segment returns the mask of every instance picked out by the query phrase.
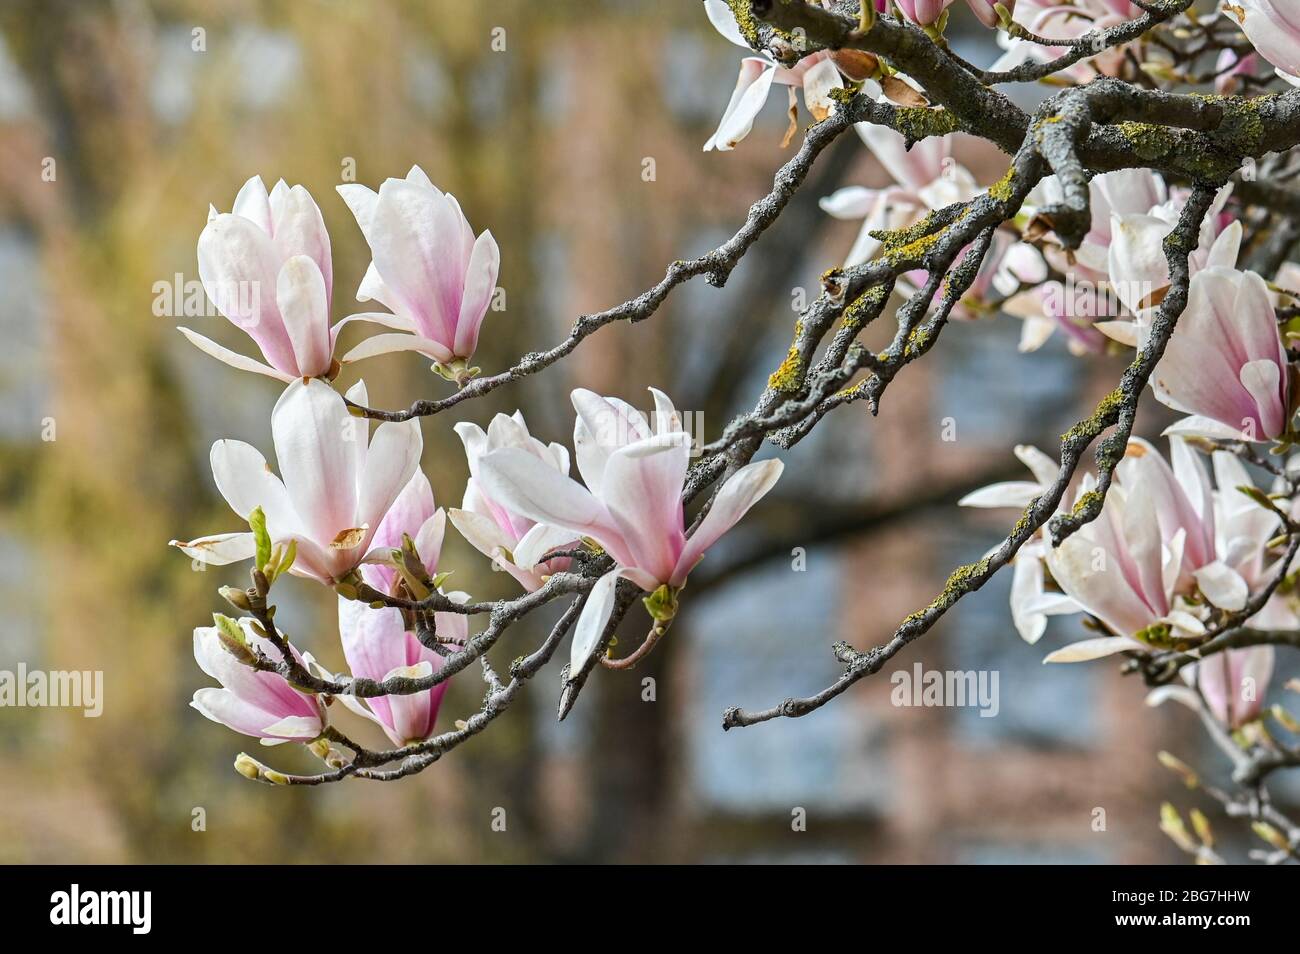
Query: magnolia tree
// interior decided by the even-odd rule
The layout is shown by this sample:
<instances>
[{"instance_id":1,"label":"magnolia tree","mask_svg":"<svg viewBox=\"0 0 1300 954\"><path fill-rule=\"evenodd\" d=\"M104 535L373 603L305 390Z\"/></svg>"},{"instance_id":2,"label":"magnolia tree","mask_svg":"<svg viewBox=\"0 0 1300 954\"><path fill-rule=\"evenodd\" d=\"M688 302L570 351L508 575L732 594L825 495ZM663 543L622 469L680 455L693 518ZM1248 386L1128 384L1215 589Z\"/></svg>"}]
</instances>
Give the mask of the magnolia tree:
<instances>
[{"instance_id":1,"label":"magnolia tree","mask_svg":"<svg viewBox=\"0 0 1300 954\"><path fill-rule=\"evenodd\" d=\"M792 449L830 412L861 401L875 415L893 379L935 347L947 323L1003 312L1023 318L1023 352L1059 333L1079 360L1121 350L1132 359L1112 391L1049 452L1015 446L1032 479L982 488L961 505L1020 510L1005 539L979 561L956 569L939 595L875 648L831 647L844 672L821 692L756 711L728 709L724 729L805 715L829 703L929 632L953 605L1011 564L1011 620L1025 642L1037 642L1050 615L1079 615L1087 636L1045 657L1051 663L1117 662L1149 688L1148 701L1186 704L1232 764L1230 788L1213 787L1168 752L1160 760L1255 830L1265 862L1300 859L1300 828L1269 801L1271 773L1300 765L1299 725L1283 706L1264 706L1277 648L1300 649L1300 482L1292 340L1300 334L1300 267L1287 261L1300 238L1300 89L1300 10L1289 0L1196 3L1191 0L966 0L1005 53L988 67L967 62L944 39L952 0L703 0L703 12L721 37L748 53L706 152L739 148L776 84L788 88L791 139L809 119L801 145L731 239L698 258L673 262L657 285L615 308L580 317L565 340L493 374L471 364L498 279L498 244L418 168L379 185L338 187L373 254L355 297L376 307L330 324L334 287L330 242L317 205L303 187L249 179L227 212L212 211L197 244L202 284L219 311L254 340L259 360L182 329L193 344L224 363L286 384L271 413L276 471L254 446L226 439L211 448L212 475L242 525L174 545L206 565L252 561L250 588L221 590L240 614L194 630L195 660L221 686L197 691L192 705L207 717L268 744L300 742L324 762L319 774L286 774L241 753L234 766L248 778L293 786L416 774L493 722L568 640L558 708L563 719L597 670L627 670L652 650L687 604L689 575L710 547L778 482L783 464L760 456L765 444ZM556 364L604 325L649 319L675 288L698 275L719 286L785 208L826 146L852 129L895 181L885 189L845 188L821 200L827 215L862 220L860 236L798 321L793 342L750 409L696 448L669 396L653 388L646 415L619 398L575 390L573 448L533 438L522 413L456 425L470 472L460 508L440 509L419 466L423 431L445 412ZM285 572L334 589L347 673L331 673L292 645L270 599ZM342 394L332 386L342 366L400 350L429 359L446 392L395 411L371 408L363 381ZM519 584L518 597L486 602L446 588L438 557L448 524ZM558 599L567 605L543 642L499 672L487 655L513 623ZM1198 862L1221 861L1206 817L1165 805L1160 826ZM487 686L480 710L438 732L437 712L449 680L475 664ZM957 134L982 138L1009 156L1006 175L985 188L951 156ZM392 747L368 749L331 723L335 703L378 723ZM1182 414L1157 445L1133 436L1144 398ZM354 320L386 329L336 357L338 329ZM897 327L880 352L858 343L864 328L889 314ZM629 652L611 645L619 624L646 634ZM1036 88L1040 105L1026 112L1007 90Z\"/></svg>"}]
</instances>

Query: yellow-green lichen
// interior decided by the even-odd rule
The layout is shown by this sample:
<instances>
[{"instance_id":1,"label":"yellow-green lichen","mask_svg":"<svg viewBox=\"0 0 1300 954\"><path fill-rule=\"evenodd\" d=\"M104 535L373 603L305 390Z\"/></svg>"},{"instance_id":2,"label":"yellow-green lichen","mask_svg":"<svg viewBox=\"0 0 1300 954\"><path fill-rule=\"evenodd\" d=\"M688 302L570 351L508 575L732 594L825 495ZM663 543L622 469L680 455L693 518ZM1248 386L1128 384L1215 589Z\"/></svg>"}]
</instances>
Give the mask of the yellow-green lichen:
<instances>
[{"instance_id":1,"label":"yellow-green lichen","mask_svg":"<svg viewBox=\"0 0 1300 954\"><path fill-rule=\"evenodd\" d=\"M796 321L794 339L785 358L777 369L769 375L768 386L773 390L786 393L795 392L801 387L806 370L806 362L798 347L799 339L803 332L802 321Z\"/></svg>"},{"instance_id":2,"label":"yellow-green lichen","mask_svg":"<svg viewBox=\"0 0 1300 954\"><path fill-rule=\"evenodd\" d=\"M1101 400L1092 414L1060 436L1062 443L1069 444L1081 439L1092 440L1104 429L1114 423L1113 416L1117 415L1124 401L1124 391L1117 387Z\"/></svg>"},{"instance_id":3,"label":"yellow-green lichen","mask_svg":"<svg viewBox=\"0 0 1300 954\"><path fill-rule=\"evenodd\" d=\"M1013 187L1016 177L1016 170L1013 165L998 182L989 187L988 194L999 201L1005 203L1009 202L1013 195Z\"/></svg>"},{"instance_id":4,"label":"yellow-green lichen","mask_svg":"<svg viewBox=\"0 0 1300 954\"><path fill-rule=\"evenodd\" d=\"M906 137L909 142L916 142L927 138L947 135L960 129L960 124L954 114L945 109L938 109L923 107L898 107L895 112L895 128Z\"/></svg>"}]
</instances>

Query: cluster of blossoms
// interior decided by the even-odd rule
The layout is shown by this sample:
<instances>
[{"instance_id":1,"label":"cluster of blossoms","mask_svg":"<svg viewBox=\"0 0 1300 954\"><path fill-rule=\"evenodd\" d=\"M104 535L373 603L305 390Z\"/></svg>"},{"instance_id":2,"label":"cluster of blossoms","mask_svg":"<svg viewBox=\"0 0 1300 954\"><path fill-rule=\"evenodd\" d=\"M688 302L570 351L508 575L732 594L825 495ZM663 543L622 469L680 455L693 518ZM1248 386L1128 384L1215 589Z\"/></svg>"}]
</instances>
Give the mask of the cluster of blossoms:
<instances>
[{"instance_id":1,"label":"cluster of blossoms","mask_svg":"<svg viewBox=\"0 0 1300 954\"><path fill-rule=\"evenodd\" d=\"M576 460L585 486L570 478L570 451L532 437L522 414L497 415L485 430L468 420L456 423L470 470L460 509L438 509L430 483L420 468L423 440L418 418L368 427L366 385L360 380L341 395L333 385L345 365L393 351L418 351L446 380L463 385L479 371L469 365L496 287L499 255L490 231L475 235L455 198L435 187L417 166L403 179L387 179L376 192L355 183L338 187L373 253L356 297L390 309L351 315L330 325L333 281L330 242L319 208L305 189L280 182L268 193L259 177L244 184L229 214L212 211L197 246L203 288L222 315L253 338L264 360L250 359L188 329L180 329L198 348L230 365L287 383L270 416L278 475L259 451L241 440L217 440L210 453L216 488L249 528L172 543L205 566L255 560L251 590L223 589L223 596L250 615L194 630L194 657L222 687L198 690L192 705L213 720L270 744L297 740L328 754L328 705L333 699L378 725L395 745L408 746L430 738L448 681L434 675L469 640L468 594L443 591L439 559L448 520L470 543L531 593L573 566L576 551L588 561L607 555L611 567L593 582L575 631L569 670L574 677L590 663L610 620L618 580L627 579L644 591L656 628L671 622L689 573L708 548L771 488L782 470L776 459L748 464L726 479L689 537L682 502L692 444L669 397L652 388L654 411L650 418L619 399L574 390ZM367 698L314 692L284 674L301 671L334 684L339 678L293 647L275 625L265 598L276 578L285 572L335 589L342 651L353 679L418 685ZM339 329L356 320L393 329L369 338L338 359L334 355ZM422 614L418 602L432 597L444 609Z\"/></svg>"},{"instance_id":2,"label":"cluster of blossoms","mask_svg":"<svg viewBox=\"0 0 1300 954\"><path fill-rule=\"evenodd\" d=\"M1241 459L1262 442L1284 455L1293 444L1297 390L1278 311L1295 306L1300 274L1292 263L1270 276L1238 268L1244 228L1230 210L1232 185L1223 187L1203 221L1197 247L1190 253L1188 302L1150 382L1154 398L1185 416L1167 430L1172 466L1152 444L1134 438L1115 471L1100 517L1054 548L1043 529L1015 557L1011 607L1016 628L1030 644L1041 638L1050 614L1086 613L1104 634L1048 655L1052 662L1087 660L1122 652L1143 656L1173 648L1191 648L1232 624L1274 629L1300 629L1300 602L1286 548L1300 502L1291 500L1300 457L1278 471L1272 487L1258 491ZM1089 182L1090 229L1069 249L1055 235L1049 210L1062 205L1063 188L1055 175L1040 181L1014 219L997 230L977 276L951 314L971 320L1000 312L1024 319L1020 350L1033 352L1059 331L1075 355L1144 346L1172 282L1165 247L1189 195L1146 168L1100 174ZM847 186L820 201L825 213L863 224L843 263L846 269L881 257L886 236L922 222L932 211L975 199L984 189L954 157L960 132L911 141L889 127L862 121L854 129L892 180L885 188ZM820 51L787 68L774 59L748 58L717 130L704 149L732 149L748 134L773 82L789 86L792 118L799 86L815 120L834 112L839 86L910 107L922 93L914 82L868 54ZM993 73L1056 60L1067 43L1143 15L1146 8L1129 0L967 0L982 23L998 30L1004 54L989 68ZM1255 50L1225 49L1213 78L1220 93L1233 93L1267 61L1284 80L1300 86L1300 5L1278 0L1225 1L1215 13L1238 24ZM1271 645L1224 652L1181 672L1200 692L1156 691L1151 699L1194 699L1234 729L1259 715L1274 656ZM1035 479L986 487L960 501L969 507L1029 507L1057 481L1060 467L1038 448L1015 449ZM878 0L875 14L891 11L941 38L952 0ZM1055 74L1061 84L1121 73L1133 50L1122 44L1081 60ZM710 21L725 38L750 47L729 2L704 0ZM897 290L910 297L929 277L924 269L898 275ZM1144 67L1160 73L1163 50L1143 49ZM1097 478L1086 475L1072 504L1096 493ZM1209 453L1215 481L1208 479L1200 452Z\"/></svg>"}]
</instances>

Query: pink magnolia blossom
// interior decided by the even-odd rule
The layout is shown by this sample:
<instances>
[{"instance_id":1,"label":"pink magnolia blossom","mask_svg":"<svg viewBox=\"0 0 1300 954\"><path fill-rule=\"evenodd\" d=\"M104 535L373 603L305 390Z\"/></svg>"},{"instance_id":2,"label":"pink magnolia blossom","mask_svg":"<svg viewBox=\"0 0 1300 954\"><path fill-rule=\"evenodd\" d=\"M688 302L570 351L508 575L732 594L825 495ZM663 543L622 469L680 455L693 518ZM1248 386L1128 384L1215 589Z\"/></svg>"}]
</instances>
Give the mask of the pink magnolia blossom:
<instances>
[{"instance_id":1,"label":"pink magnolia blossom","mask_svg":"<svg viewBox=\"0 0 1300 954\"><path fill-rule=\"evenodd\" d=\"M656 407L653 423L625 402L580 389L571 394L577 414L574 438L578 466L586 488L523 448L509 447L483 455L479 462L479 480L484 491L516 513L597 541L618 564L592 588L574 633L570 672L577 673L593 652L612 612L617 580L623 576L649 592L665 586L674 592L682 587L705 551L771 489L783 470L780 460L755 461L737 470L719 489L705 518L688 539L681 498L692 445L668 396L652 388Z\"/></svg>"},{"instance_id":2,"label":"pink magnolia blossom","mask_svg":"<svg viewBox=\"0 0 1300 954\"><path fill-rule=\"evenodd\" d=\"M414 633L405 629L401 610L392 607L373 609L365 603L340 597L338 607L340 633L345 657L352 675L379 681L396 676L419 678L439 671L445 663L445 657L423 645ZM377 551L401 549L404 535L409 535L430 577L435 577L447 518L443 510L436 508L428 478L417 470L380 524L372 543ZM346 706L380 725L396 746L424 740L433 732L439 707L450 681L445 681L428 690L412 694L372 697L362 701L348 695L338 697ZM378 562L364 565L360 572L364 581L379 591L393 595L398 572L389 564ZM450 612L434 613L436 633L440 638L463 641L469 635L466 615Z\"/></svg>"},{"instance_id":3,"label":"pink magnolia blossom","mask_svg":"<svg viewBox=\"0 0 1300 954\"><path fill-rule=\"evenodd\" d=\"M479 477L480 462L487 453L511 447L523 450L565 477L569 472L569 452L559 443L544 444L531 436L521 412L517 411L513 416L498 413L490 423L487 432L472 422L461 422L454 426L464 445L470 472L461 509L452 509L449 514L452 523L475 548L495 561L531 593L542 585L544 576L567 569L572 561L563 557L543 562L539 559L548 551L576 543L573 533L531 519L513 511L484 492Z\"/></svg>"},{"instance_id":4,"label":"pink magnolia blossom","mask_svg":"<svg viewBox=\"0 0 1300 954\"><path fill-rule=\"evenodd\" d=\"M1248 39L1262 57L1278 69L1279 73L1294 80L1300 76L1300 9L1293 0L1233 0L1223 8L1240 24Z\"/></svg>"},{"instance_id":5,"label":"pink magnolia blossom","mask_svg":"<svg viewBox=\"0 0 1300 954\"><path fill-rule=\"evenodd\" d=\"M263 455L250 445L236 440L216 441L210 455L216 485L233 510L244 519L261 506L272 543L295 542L297 554L291 572L329 584L340 581L362 562L383 518L417 469L423 442L417 421L381 424L369 441L366 421L350 416L343 398L325 383L312 379L291 383L272 411L272 434L282 479L272 474ZM171 541L195 560L219 566L253 557L256 548L252 532L234 532L201 538L185 543ZM368 401L363 382L349 390L348 397L363 406Z\"/></svg>"},{"instance_id":6,"label":"pink magnolia blossom","mask_svg":"<svg viewBox=\"0 0 1300 954\"><path fill-rule=\"evenodd\" d=\"M436 188L417 165L403 179L387 178L377 193L360 184L347 184L336 187L354 214L374 257L357 292L358 301L376 300L392 313L364 313L353 318L382 324L399 332L376 335L354 347L342 360L348 362L396 351L417 351L463 381L496 287L499 268L499 247L489 230L476 237L455 197Z\"/></svg>"},{"instance_id":7,"label":"pink magnolia blossom","mask_svg":"<svg viewBox=\"0 0 1300 954\"><path fill-rule=\"evenodd\" d=\"M1292 412L1289 368L1266 283L1258 274L1226 268L1207 268L1191 278L1187 305L1152 379L1153 392L1162 403L1193 416L1172 427L1170 432L1252 441L1278 438L1288 430Z\"/></svg>"},{"instance_id":8,"label":"pink magnolia blossom","mask_svg":"<svg viewBox=\"0 0 1300 954\"><path fill-rule=\"evenodd\" d=\"M256 342L267 364L237 353L185 327L178 329L201 350L231 366L288 381L304 377L332 377L333 353L337 330L329 326L333 278L330 241L317 205L302 185L290 187L281 179L269 194L260 177L251 177L239 191L231 213L219 213L213 208L198 243L199 273L205 292L220 312Z\"/></svg>"},{"instance_id":9,"label":"pink magnolia blossom","mask_svg":"<svg viewBox=\"0 0 1300 954\"><path fill-rule=\"evenodd\" d=\"M717 129L704 146L704 151L730 151L751 132L755 119L767 100L773 83L790 87L790 107L795 108L794 88L802 88L806 107L816 120L824 119L832 111L834 104L829 91L843 86L839 70L830 55L823 50L801 59L795 66L786 68L767 56L750 56L743 59L737 82ZM723 0L705 0L704 6L711 23L723 37L746 50L750 49L730 8Z\"/></svg>"},{"instance_id":10,"label":"pink magnolia blossom","mask_svg":"<svg viewBox=\"0 0 1300 954\"><path fill-rule=\"evenodd\" d=\"M222 643L217 626L195 628L193 635L193 650L196 661L202 670L220 683L222 688L204 688L195 692L191 705L206 717L243 734L259 738L266 744L272 745L287 741L310 742L320 735L324 726L324 709L316 697L293 688L283 677L275 673L255 670L234 656ZM278 648L254 630L250 618L239 620L245 643L276 662L283 658ZM301 663L304 659L293 649L293 656Z\"/></svg>"},{"instance_id":11,"label":"pink magnolia blossom","mask_svg":"<svg viewBox=\"0 0 1300 954\"><path fill-rule=\"evenodd\" d=\"M1149 646L1135 636L1159 625L1184 638L1204 634L1205 603L1233 613L1246 607L1250 593L1283 568L1268 557L1268 542L1277 532L1278 518L1238 491L1239 486L1253 486L1240 462L1226 454L1214 454L1215 487L1210 484L1198 456L1179 437L1171 440L1172 467L1148 442L1131 440L1099 518L1045 554L1046 566L1073 606L1058 603L1042 612L1085 611L1097 617L1116 635L1077 642L1046 657L1049 662L1083 661L1123 651L1147 651ZM1276 594L1253 618L1259 625L1293 626L1298 618L1288 597ZM1086 476L1079 493L1086 494L1096 486L1091 474Z\"/></svg>"}]
</instances>

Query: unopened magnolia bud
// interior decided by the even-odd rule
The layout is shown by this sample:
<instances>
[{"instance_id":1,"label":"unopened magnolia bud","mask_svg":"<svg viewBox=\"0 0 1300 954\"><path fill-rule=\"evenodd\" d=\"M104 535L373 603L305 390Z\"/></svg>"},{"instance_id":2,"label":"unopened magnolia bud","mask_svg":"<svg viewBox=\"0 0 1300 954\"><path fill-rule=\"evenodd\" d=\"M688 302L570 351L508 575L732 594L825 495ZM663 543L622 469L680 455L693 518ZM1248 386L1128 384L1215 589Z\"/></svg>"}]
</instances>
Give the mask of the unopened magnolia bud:
<instances>
[{"instance_id":1,"label":"unopened magnolia bud","mask_svg":"<svg viewBox=\"0 0 1300 954\"><path fill-rule=\"evenodd\" d=\"M220 595L233 606L238 609L246 612L251 610L251 605L247 594L245 590L231 586L221 586L219 590Z\"/></svg>"},{"instance_id":2,"label":"unopened magnolia bud","mask_svg":"<svg viewBox=\"0 0 1300 954\"><path fill-rule=\"evenodd\" d=\"M1190 816L1192 824L1197 836L1205 847L1213 847L1214 843L1213 833L1208 820L1204 814L1198 809L1193 808L1190 812Z\"/></svg>"},{"instance_id":3,"label":"unopened magnolia bud","mask_svg":"<svg viewBox=\"0 0 1300 954\"><path fill-rule=\"evenodd\" d=\"M290 784L289 777L273 769L265 768L262 772L263 779L273 784L280 785L286 785Z\"/></svg>"},{"instance_id":4,"label":"unopened magnolia bud","mask_svg":"<svg viewBox=\"0 0 1300 954\"><path fill-rule=\"evenodd\" d=\"M350 583L344 582L338 582L334 587L337 594L349 600L357 600L359 595L359 589Z\"/></svg>"},{"instance_id":5,"label":"unopened magnolia bud","mask_svg":"<svg viewBox=\"0 0 1300 954\"><path fill-rule=\"evenodd\" d=\"M327 758L330 750L330 746L328 741L322 738L317 738L308 745L309 750L314 754L323 759Z\"/></svg>"},{"instance_id":6,"label":"unopened magnolia bud","mask_svg":"<svg viewBox=\"0 0 1300 954\"><path fill-rule=\"evenodd\" d=\"M251 780L259 780L261 775L261 765L255 760L245 753L240 753L237 757L234 763L234 767L237 772L243 776Z\"/></svg>"}]
</instances>

